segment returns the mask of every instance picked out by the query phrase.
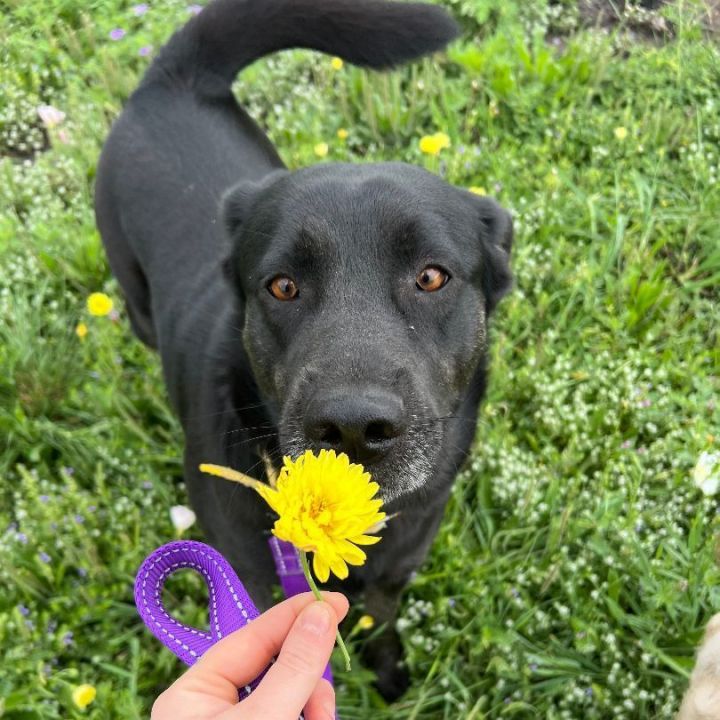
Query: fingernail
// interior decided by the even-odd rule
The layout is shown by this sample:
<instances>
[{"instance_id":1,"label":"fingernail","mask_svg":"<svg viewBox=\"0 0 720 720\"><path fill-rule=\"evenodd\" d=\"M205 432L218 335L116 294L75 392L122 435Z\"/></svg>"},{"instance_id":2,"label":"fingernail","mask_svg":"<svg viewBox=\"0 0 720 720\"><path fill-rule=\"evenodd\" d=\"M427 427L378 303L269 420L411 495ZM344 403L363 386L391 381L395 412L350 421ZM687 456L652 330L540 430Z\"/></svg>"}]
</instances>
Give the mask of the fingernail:
<instances>
[{"instance_id":1,"label":"fingernail","mask_svg":"<svg viewBox=\"0 0 720 720\"><path fill-rule=\"evenodd\" d=\"M330 628L331 620L328 606L323 602L315 602L304 609L301 615L301 626L304 630L313 635L322 636L326 634Z\"/></svg>"}]
</instances>

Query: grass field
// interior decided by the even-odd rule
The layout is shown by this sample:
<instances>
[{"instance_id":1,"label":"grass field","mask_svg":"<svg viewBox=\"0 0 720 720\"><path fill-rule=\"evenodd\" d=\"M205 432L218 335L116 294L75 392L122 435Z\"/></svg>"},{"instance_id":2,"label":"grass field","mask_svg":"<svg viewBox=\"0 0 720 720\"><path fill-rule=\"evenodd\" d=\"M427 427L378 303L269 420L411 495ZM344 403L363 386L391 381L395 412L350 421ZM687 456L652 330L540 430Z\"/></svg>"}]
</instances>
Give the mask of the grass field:
<instances>
[{"instance_id":1,"label":"grass field","mask_svg":"<svg viewBox=\"0 0 720 720\"><path fill-rule=\"evenodd\" d=\"M618 26L612 33L583 30L571 3L447 0L464 25L464 36L444 55L388 75L371 75L313 53L297 52L266 60L245 72L236 90L293 168L318 161L403 160L428 166L459 186L481 187L515 212L515 288L494 319L491 385L472 460L459 479L429 560L405 592L400 622L413 679L412 690L391 708L383 705L360 664L349 674L336 663L342 719L671 718L679 703L703 625L720 604L718 497L696 488L692 469L720 453L720 51L702 35L702 4L687 2L663 9L676 34L666 43L641 42ZM92 215L93 180L98 153L110 124L160 44L195 9L181 0L156 0L145 6L119 0L0 0L0 344L0 717L13 718L146 718L153 699L182 669L140 624L132 600L133 574L147 553L175 536L168 508L187 502L180 475L181 433L168 408L157 358L132 337L117 285L110 277ZM202 624L204 597L199 579L185 576L171 585L178 616ZM111 295L117 311L100 318L88 315L85 298L96 290ZM437 156L422 155L418 139L441 130L452 143ZM81 682L96 686L97 698L84 712L72 705L72 689ZM350 632L355 655L370 631ZM62 110L61 116L39 118L41 104Z\"/></svg>"}]
</instances>

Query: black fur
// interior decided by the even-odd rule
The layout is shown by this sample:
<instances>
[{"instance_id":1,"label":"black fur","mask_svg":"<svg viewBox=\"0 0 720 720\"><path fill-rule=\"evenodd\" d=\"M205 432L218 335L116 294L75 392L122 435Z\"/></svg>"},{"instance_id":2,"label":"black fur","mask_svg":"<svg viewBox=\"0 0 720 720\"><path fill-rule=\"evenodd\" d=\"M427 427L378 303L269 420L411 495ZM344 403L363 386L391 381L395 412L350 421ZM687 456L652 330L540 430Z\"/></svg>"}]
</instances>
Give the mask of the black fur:
<instances>
[{"instance_id":1,"label":"black fur","mask_svg":"<svg viewBox=\"0 0 720 720\"><path fill-rule=\"evenodd\" d=\"M328 164L288 173L269 140L235 101L229 88L237 71L262 55L288 47L312 47L368 67L387 67L439 49L457 33L454 23L440 7L369 0L216 0L174 36L158 56L111 131L99 163L96 191L97 220L113 272L122 286L134 331L145 343L159 350L169 394L185 431L185 475L190 496L209 541L228 557L260 606L269 605L274 574L266 539L274 518L253 491L199 474L200 462L220 463L262 477L262 452L278 464L282 454L298 454L303 448L335 447L364 462L380 484L390 512L401 511L384 532L383 543L370 549L367 564L353 572L344 590L365 593L366 609L388 628L366 653L385 698L397 697L407 684L394 623L398 598L410 574L422 563L438 525L453 479L472 442L478 405L485 389L487 316L510 285L509 257L512 235L510 216L493 201L454 188L424 170L396 163L358 166ZM416 277L427 265L442 266L452 277L442 289L428 294L417 287ZM268 293L268 282L279 274L292 276L301 290L295 301L279 302Z\"/></svg>"}]
</instances>

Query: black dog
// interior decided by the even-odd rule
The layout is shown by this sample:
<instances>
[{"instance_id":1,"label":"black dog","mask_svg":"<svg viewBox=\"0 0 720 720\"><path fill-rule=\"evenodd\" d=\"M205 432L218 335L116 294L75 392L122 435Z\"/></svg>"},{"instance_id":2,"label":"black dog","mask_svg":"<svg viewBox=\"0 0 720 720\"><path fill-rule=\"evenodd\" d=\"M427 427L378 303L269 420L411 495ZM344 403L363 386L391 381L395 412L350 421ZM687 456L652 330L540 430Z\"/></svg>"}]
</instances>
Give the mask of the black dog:
<instances>
[{"instance_id":1,"label":"black dog","mask_svg":"<svg viewBox=\"0 0 720 720\"><path fill-rule=\"evenodd\" d=\"M353 572L344 590L364 593L367 611L388 628L367 653L384 697L395 698L408 684L394 623L398 598L412 571L422 562L438 526L452 481L473 440L478 405L486 386L487 317L510 284L509 256L512 236L510 216L493 201L450 186L426 171L402 164L322 165L289 173L267 138L235 101L230 88L237 72L259 57L283 48L302 47L325 51L359 65L382 69L441 48L457 33L455 24L440 7L369 0L215 0L172 38L159 54L112 130L97 170L96 217L113 270L123 288L133 329L144 342L159 350L170 397L186 431L185 474L190 496L209 541L229 558L261 607L270 604L274 572L266 540L274 518L253 491L199 474L199 462L219 463L262 476L260 452L295 456L308 448L337 448L365 465L381 487L389 512L402 511L383 533L383 543L370 549L367 565Z\"/></svg>"}]
</instances>

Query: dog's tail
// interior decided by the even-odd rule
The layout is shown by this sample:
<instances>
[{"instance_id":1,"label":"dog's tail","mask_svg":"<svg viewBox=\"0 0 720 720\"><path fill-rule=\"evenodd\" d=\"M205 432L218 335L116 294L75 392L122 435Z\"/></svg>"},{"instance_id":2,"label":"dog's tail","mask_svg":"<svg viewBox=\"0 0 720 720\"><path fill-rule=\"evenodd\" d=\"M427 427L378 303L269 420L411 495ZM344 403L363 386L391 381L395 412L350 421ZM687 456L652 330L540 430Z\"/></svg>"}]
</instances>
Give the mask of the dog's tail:
<instances>
[{"instance_id":1,"label":"dog's tail","mask_svg":"<svg viewBox=\"0 0 720 720\"><path fill-rule=\"evenodd\" d=\"M254 61L275 51L292 48L307 48L338 56L352 64L378 69L387 68L441 49L458 34L458 27L445 10L440 7L423 3L389 2L385 0L214 0L171 38L147 73L145 81L162 80L180 84L203 96L227 95L237 73Z\"/></svg>"}]
</instances>

